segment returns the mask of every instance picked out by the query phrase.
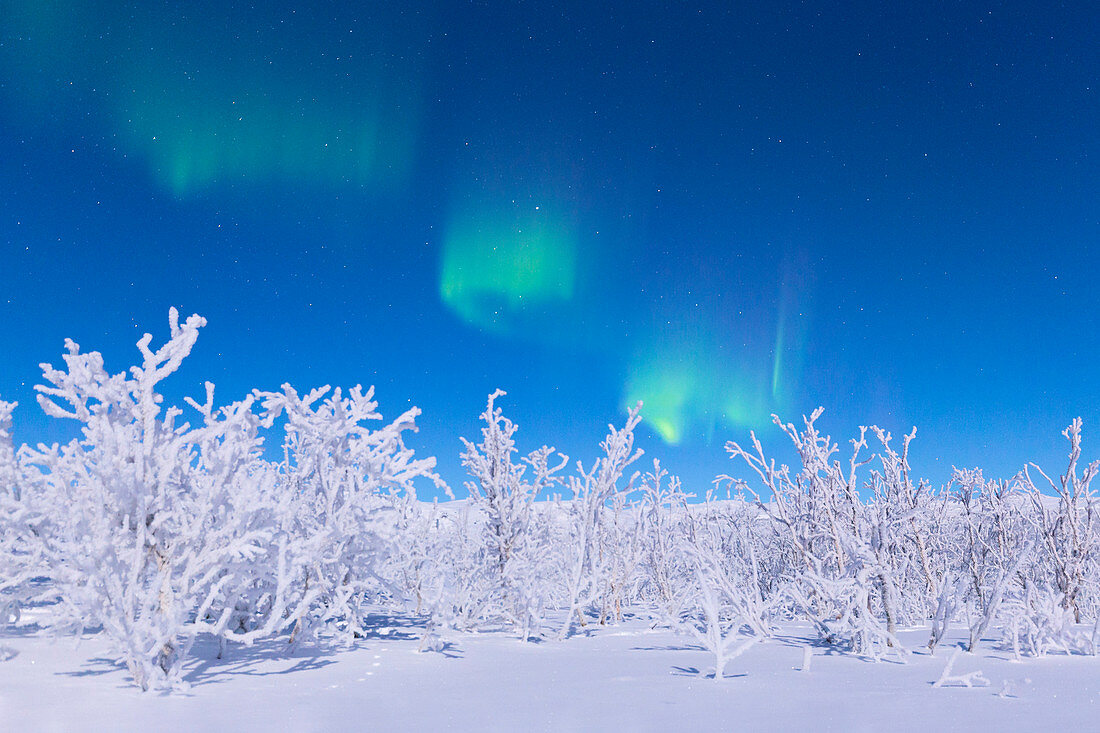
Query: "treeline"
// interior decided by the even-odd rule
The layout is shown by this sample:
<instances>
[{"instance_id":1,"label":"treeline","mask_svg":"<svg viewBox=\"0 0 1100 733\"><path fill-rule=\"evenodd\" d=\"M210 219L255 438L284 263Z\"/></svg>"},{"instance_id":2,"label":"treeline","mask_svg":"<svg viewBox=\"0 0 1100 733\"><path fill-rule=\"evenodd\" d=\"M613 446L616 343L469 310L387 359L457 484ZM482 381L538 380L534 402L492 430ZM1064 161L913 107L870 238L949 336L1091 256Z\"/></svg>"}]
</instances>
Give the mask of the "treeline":
<instances>
[{"instance_id":1,"label":"treeline","mask_svg":"<svg viewBox=\"0 0 1100 733\"><path fill-rule=\"evenodd\" d=\"M816 428L819 410L798 426L775 421L796 447L801 465L789 469L768 458L754 434L749 445L727 444L743 475L723 478L734 498L694 502L656 460L643 474L633 442L641 405L609 431L591 462L571 462L547 446L521 456L515 444L516 427L497 406L500 391L489 396L479 442L464 441L467 498L440 504L417 501L413 481L436 481L433 458L415 458L402 436L415 428L416 408L386 423L370 389L257 392L218 407L209 382L203 402L187 398L188 408L166 406L157 386L188 356L205 321L193 315L182 323L172 309L169 341L154 351L148 334L138 344L142 362L120 375L106 372L101 355L67 341L62 370L45 365L38 400L48 416L80 421L82 437L64 445L13 448L10 403L0 405L0 625L18 622L22 608L45 605L54 630L104 634L141 688L181 686L189 652L199 635L211 635L229 655L233 645L279 636L292 645L318 641L352 644L367 632L368 613L382 609L412 615L422 624L422 650L437 648L447 630L508 630L522 639L567 637L582 625L615 623L629 613L683 629L714 654L717 680L725 663L789 619L809 621L828 646L872 657L908 655L897 629L925 624L933 651L950 625L965 625L971 649L986 638L1021 656L1054 652L1095 654L1100 632L1100 567L1097 543L1100 505L1090 487L1099 465L1080 466L1080 420L1067 427L1071 462L1055 481L1033 465L1010 480L988 480L977 470L956 470L948 486L936 487L911 475L907 456L915 431L898 442L879 428L863 428L847 454ZM282 444L280 460L265 458L265 440Z\"/></svg>"}]
</instances>

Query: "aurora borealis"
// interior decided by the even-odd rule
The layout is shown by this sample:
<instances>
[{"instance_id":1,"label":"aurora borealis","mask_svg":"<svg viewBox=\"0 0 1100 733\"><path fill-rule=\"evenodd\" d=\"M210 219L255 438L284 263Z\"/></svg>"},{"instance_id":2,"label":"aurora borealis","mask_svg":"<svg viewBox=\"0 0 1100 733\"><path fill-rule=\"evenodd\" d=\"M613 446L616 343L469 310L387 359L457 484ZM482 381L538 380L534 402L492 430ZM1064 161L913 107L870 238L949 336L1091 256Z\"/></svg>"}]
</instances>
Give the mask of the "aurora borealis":
<instances>
[{"instance_id":1,"label":"aurora borealis","mask_svg":"<svg viewBox=\"0 0 1100 733\"><path fill-rule=\"evenodd\" d=\"M928 9L792 3L737 7L719 4L462 3L355 8L340 4L139 3L0 0L0 336L0 397L20 400L20 435L46 429L34 414L35 364L55 359L68 335L121 368L140 332L159 333L170 304L211 322L177 387L190 395L209 377L226 398L257 386L374 383L387 415L412 402L424 409L419 449L438 455L447 481L460 485L457 435L473 435L484 396L499 386L524 441L553 444L576 457L591 457L605 426L638 400L645 402L643 446L700 491L726 467L722 444L768 426L773 411L792 421L821 403L834 436L877 422L898 433L920 427L914 458L937 470L980 463L1010 472L1058 447L1058 431L1076 414L1100 433L1100 389L1089 371L1097 356L1100 158L1096 132L1099 54L1087 31L1098 20L1095 8L1013 3Z\"/></svg>"},{"instance_id":2,"label":"aurora borealis","mask_svg":"<svg viewBox=\"0 0 1100 733\"><path fill-rule=\"evenodd\" d=\"M571 234L553 220L553 215L537 207L525 216L510 216L508 212L463 213L450 222L444 241L440 267L440 294L443 302L466 323L484 331L506 335L518 335L524 326L522 321L539 312L559 310L570 302L575 294L577 273L576 246Z\"/></svg>"}]
</instances>

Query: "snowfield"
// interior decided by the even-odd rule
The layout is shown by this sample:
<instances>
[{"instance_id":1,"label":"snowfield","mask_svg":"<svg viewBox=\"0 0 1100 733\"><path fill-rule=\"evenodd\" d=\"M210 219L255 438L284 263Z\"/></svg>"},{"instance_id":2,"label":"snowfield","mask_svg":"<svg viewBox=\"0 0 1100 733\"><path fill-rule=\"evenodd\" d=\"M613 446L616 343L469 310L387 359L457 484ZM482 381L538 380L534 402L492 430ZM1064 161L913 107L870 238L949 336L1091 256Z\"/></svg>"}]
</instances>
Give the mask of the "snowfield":
<instances>
[{"instance_id":1,"label":"snowfield","mask_svg":"<svg viewBox=\"0 0 1100 733\"><path fill-rule=\"evenodd\" d=\"M400 619L377 617L371 636L347 651L325 651L313 646L288 655L284 640L260 642L250 648L232 647L225 660L217 661L214 642L197 643L186 679L192 682L188 692L142 693L106 655L105 644L94 636L52 641L26 623L0 642L18 655L0 664L0 729L48 731L221 730L247 723L248 730L707 730L1091 730L1097 728L1100 692L1100 660L1088 656L1052 656L1015 663L1009 653L986 649L957 657L953 673L982 672L990 685L970 688L949 684L935 688L954 647L967 639L965 628L951 634L934 657L915 650L907 663L869 661L813 646L809 672L801 672L805 649L816 637L809 627L787 626L730 663L721 682L710 676L712 656L686 637L635 619L581 633L565 641L519 642L512 634L449 634L442 652L417 653L418 631ZM900 630L899 636L911 649L920 650L928 629Z\"/></svg>"}]
</instances>

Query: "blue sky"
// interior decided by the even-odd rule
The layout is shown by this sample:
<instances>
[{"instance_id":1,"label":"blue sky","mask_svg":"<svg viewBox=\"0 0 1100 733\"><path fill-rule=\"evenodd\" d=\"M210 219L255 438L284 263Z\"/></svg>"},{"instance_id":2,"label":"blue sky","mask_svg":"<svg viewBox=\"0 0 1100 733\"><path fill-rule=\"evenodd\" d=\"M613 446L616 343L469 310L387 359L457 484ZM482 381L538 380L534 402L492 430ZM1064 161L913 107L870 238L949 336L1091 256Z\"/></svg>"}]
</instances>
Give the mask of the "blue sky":
<instances>
[{"instance_id":1,"label":"blue sky","mask_svg":"<svg viewBox=\"0 0 1100 733\"><path fill-rule=\"evenodd\" d=\"M767 417L774 411L793 421L820 403L828 432L846 439L861 424L879 423L899 435L915 423L914 464L938 482L954 463L1008 476L1030 459L1058 471L1066 451L1058 432L1077 414L1085 418L1086 458L1100 417L1097 271L1100 260L1097 9L1089 3L967 3L887 9L880 4L446 3L362 11L339 4L131 3L0 0L0 374L0 397L19 400L18 439L62 439L67 429L47 424L32 401L40 361L59 361L65 336L104 353L116 370L130 364L143 331L164 338L168 306L205 315L210 324L170 390L197 395L208 378L226 401L257 387L374 384L386 415L415 404L425 410L415 447L438 456L445 479L460 484L458 435L474 436L487 393L501 386L525 447L549 444L590 461L608 422L621 422L626 404L645 400L639 444L699 492L714 474L730 470L721 445L757 429L780 446Z\"/></svg>"}]
</instances>

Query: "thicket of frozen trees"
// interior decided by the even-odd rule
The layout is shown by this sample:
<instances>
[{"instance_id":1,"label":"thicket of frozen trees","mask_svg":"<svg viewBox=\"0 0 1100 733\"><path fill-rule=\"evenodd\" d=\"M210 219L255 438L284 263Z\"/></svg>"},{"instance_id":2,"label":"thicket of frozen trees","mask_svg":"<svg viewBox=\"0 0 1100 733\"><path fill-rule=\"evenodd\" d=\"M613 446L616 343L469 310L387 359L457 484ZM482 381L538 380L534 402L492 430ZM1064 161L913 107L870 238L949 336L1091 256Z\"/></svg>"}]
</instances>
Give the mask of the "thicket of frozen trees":
<instances>
[{"instance_id":1,"label":"thicket of frozen trees","mask_svg":"<svg viewBox=\"0 0 1100 733\"><path fill-rule=\"evenodd\" d=\"M498 630L524 638L564 638L587 626L613 624L628 614L680 629L713 654L716 680L727 662L790 620L807 621L835 651L904 660L909 653L896 634L900 627L925 626L933 653L949 625L968 628L970 644L995 643L1019 657L1063 653L1095 655L1100 636L1100 504L1092 485L1100 464L1081 465L1081 421L1066 428L1070 462L1058 479L1031 465L1007 481L986 479L979 470L956 470L947 486L935 487L912 476L908 458L915 431L898 440L876 427L865 428L844 449L817 428L820 409L797 426L774 419L798 453L800 466L778 465L752 434L748 445L727 444L736 469L698 502L656 461L641 469L634 439L641 405L608 432L594 458L573 462L546 445L522 455L516 444L517 426L504 416L497 392L487 398L479 442L463 440L468 481L463 499L431 504L416 499L415 481L439 482L432 458L416 458L402 440L415 426L416 408L386 423L369 389L254 392L235 402L216 404L213 385L183 408L166 405L157 387L186 359L206 321L195 315L181 322L173 309L168 342L155 350L148 334L138 344L141 361L124 373L109 374L100 355L67 342L63 369L45 365L37 399L47 416L78 421L82 435L68 444L13 447L10 402L0 404L0 626L17 622L22 608L45 606L56 631L103 634L141 688L181 686L192 644L202 634L219 640L222 655L258 640L353 645L377 610L406 614L422 626L422 649L438 648L447 633Z\"/></svg>"}]
</instances>

